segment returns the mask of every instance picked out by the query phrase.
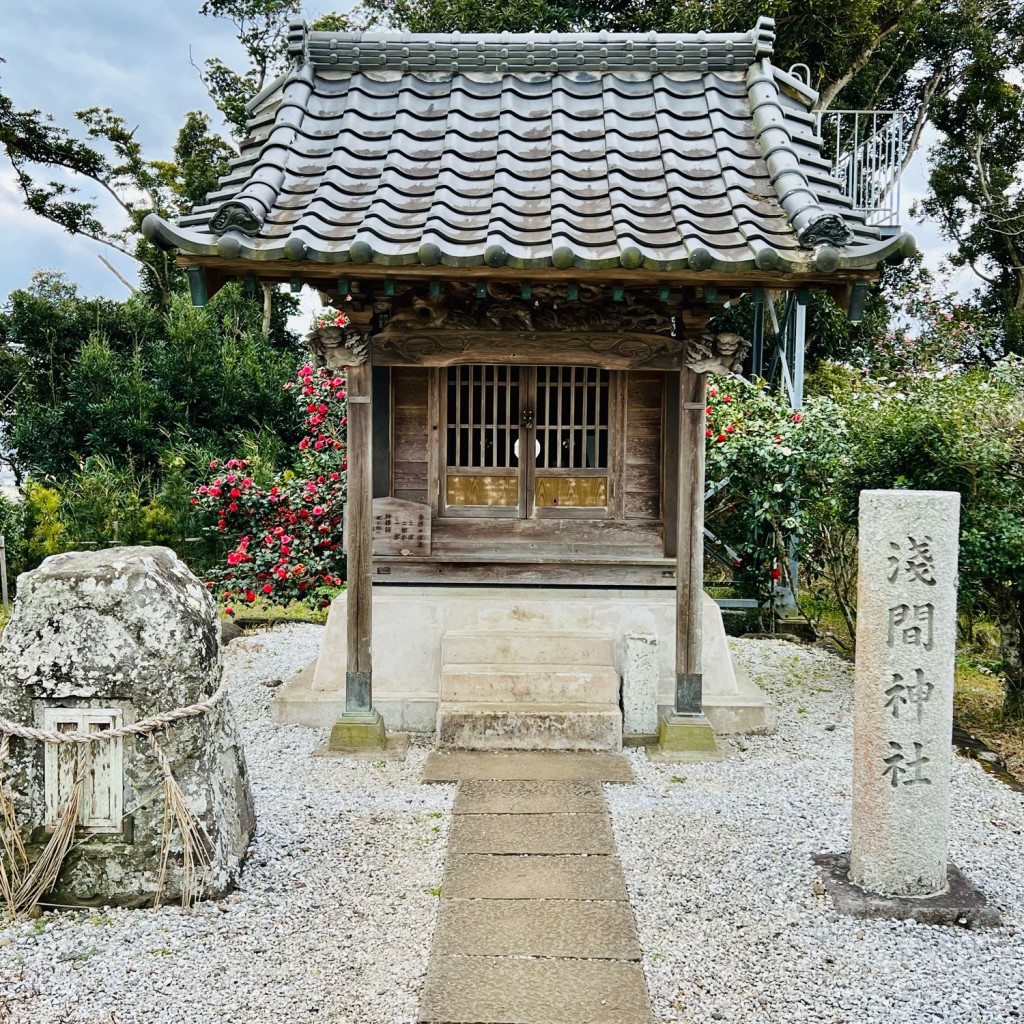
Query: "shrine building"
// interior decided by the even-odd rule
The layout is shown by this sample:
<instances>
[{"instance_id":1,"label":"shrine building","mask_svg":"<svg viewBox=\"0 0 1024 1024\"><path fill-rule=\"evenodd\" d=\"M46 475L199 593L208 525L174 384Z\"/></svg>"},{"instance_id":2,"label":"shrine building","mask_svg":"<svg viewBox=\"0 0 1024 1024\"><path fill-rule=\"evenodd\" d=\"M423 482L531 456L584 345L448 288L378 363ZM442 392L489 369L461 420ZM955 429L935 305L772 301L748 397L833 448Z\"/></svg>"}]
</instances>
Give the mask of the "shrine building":
<instances>
[{"instance_id":1,"label":"shrine building","mask_svg":"<svg viewBox=\"0 0 1024 1024\"><path fill-rule=\"evenodd\" d=\"M179 251L197 304L230 279L313 287L350 318L349 328L314 331L309 340L320 361L348 377L347 589L334 603L319 661L276 698L278 720L334 726L336 748L379 745L388 731L435 731L440 746L609 749L659 731L665 749L710 750L712 733L771 729L771 703L731 665L719 608L703 594L705 374L742 372L761 339L708 331L710 320L746 293L799 292L798 317L814 289L855 305L884 263L914 252L910 235L871 226L831 174L814 113L816 94L797 76L772 65L774 23L763 17L750 32L679 34L420 35L313 32L296 22L288 34L292 68L249 102L248 136L215 193L176 225L151 214L143 228L153 242Z\"/></svg>"}]
</instances>

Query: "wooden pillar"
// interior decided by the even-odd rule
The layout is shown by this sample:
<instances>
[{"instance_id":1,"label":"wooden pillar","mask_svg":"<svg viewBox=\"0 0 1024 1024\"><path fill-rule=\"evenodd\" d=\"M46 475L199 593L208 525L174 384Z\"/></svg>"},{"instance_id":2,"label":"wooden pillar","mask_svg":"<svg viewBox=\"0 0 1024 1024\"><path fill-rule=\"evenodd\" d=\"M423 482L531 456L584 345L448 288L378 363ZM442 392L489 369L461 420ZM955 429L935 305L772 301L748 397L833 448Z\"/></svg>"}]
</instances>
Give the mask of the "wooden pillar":
<instances>
[{"instance_id":1,"label":"wooden pillar","mask_svg":"<svg viewBox=\"0 0 1024 1024\"><path fill-rule=\"evenodd\" d=\"M347 366L348 411L347 420L348 493L346 515L347 567L347 643L346 714L369 714L372 708L372 509L372 368L368 354L364 362Z\"/></svg>"},{"instance_id":2,"label":"wooden pillar","mask_svg":"<svg viewBox=\"0 0 1024 1024\"><path fill-rule=\"evenodd\" d=\"M704 459L706 419L706 375L684 366L680 375L680 420L676 554L676 686L674 711L676 715L702 715L702 608L704 547L703 543L705 482Z\"/></svg>"}]
</instances>

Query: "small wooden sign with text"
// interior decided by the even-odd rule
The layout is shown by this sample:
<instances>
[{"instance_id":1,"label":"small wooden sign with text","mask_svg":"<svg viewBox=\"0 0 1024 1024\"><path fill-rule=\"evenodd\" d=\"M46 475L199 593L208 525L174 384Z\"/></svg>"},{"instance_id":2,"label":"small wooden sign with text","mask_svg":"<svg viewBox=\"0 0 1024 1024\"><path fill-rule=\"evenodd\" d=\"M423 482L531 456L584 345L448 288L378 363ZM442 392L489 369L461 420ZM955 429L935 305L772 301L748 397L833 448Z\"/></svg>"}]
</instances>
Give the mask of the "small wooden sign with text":
<instances>
[{"instance_id":1,"label":"small wooden sign with text","mask_svg":"<svg viewBox=\"0 0 1024 1024\"><path fill-rule=\"evenodd\" d=\"M429 556L431 549L431 511L429 505L392 498L377 498L372 503L372 551L375 556Z\"/></svg>"}]
</instances>

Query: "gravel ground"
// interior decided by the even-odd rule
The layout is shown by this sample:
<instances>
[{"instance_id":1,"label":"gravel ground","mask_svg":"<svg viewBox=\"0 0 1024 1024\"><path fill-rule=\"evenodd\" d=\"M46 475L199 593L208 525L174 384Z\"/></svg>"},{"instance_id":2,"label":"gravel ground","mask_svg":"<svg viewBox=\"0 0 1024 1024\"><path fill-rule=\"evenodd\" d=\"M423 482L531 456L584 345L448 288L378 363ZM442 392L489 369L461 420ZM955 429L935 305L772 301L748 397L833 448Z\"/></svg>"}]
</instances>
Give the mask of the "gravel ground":
<instances>
[{"instance_id":1,"label":"gravel ground","mask_svg":"<svg viewBox=\"0 0 1024 1024\"><path fill-rule=\"evenodd\" d=\"M287 678L315 658L323 628L293 624L233 642L225 652L231 697L242 732L256 801L258 830L238 891L221 903L206 903L186 912L175 906L155 910L57 913L0 930L0 1022L43 1024L254 1024L313 1021L347 1024L403 1024L414 1020L438 903L430 890L440 886L448 816L455 787L419 785L426 746L413 746L404 764L310 759L309 754L320 738L310 730L273 725L268 708L274 691L262 682Z\"/></svg>"},{"instance_id":2,"label":"gravel ground","mask_svg":"<svg viewBox=\"0 0 1024 1024\"><path fill-rule=\"evenodd\" d=\"M781 727L776 736L745 739L723 765L652 765L641 752L630 752L639 786L605 786L644 955L644 964L657 1024L731 1021L746 1024L935 1024L1002 1024L1024 1020L1024 797L986 775L977 763L954 757L952 858L1003 913L1004 928L980 931L840 918L821 889L811 854L848 851L850 829L852 666L821 651L782 641L731 641L734 656L779 705Z\"/></svg>"},{"instance_id":3,"label":"gravel ground","mask_svg":"<svg viewBox=\"0 0 1024 1024\"><path fill-rule=\"evenodd\" d=\"M810 854L849 849L852 670L848 664L817 650L779 641L732 641L735 656L778 703L782 725L777 736L745 739L723 765L652 766L641 752L630 752L639 785L605 787L639 930L656 1024L695 1024L721 1020L747 1024L914 1024L941 1021L994 1024L1024 1021L1024 957L1019 930L1024 923L1024 798L991 778L975 763L955 758L953 858L1004 913L1003 929L971 931L839 918L821 890ZM403 1024L414 1021L435 918L453 788L418 784L427 747L414 745L405 764L319 760L307 756L319 738L308 730L271 724L267 679L285 678L313 660L322 632L319 626L293 625L234 642L227 650L227 672L252 774L260 827L238 892L225 901L196 908L51 914L0 930L0 1024L253 1024L312 1021L346 1024Z\"/></svg>"}]
</instances>

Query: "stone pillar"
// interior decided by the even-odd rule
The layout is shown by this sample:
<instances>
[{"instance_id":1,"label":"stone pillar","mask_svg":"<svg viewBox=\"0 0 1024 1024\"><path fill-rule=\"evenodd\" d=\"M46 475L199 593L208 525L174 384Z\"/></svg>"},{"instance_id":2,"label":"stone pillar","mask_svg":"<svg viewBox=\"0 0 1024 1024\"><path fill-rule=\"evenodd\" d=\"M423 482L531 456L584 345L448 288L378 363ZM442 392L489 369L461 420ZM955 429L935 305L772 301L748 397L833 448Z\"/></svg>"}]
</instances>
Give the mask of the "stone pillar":
<instances>
[{"instance_id":1,"label":"stone pillar","mask_svg":"<svg viewBox=\"0 0 1024 1024\"><path fill-rule=\"evenodd\" d=\"M624 635L624 655L622 673L623 730L624 735L655 735L658 730L658 707L659 675L658 638L653 634L631 632Z\"/></svg>"},{"instance_id":2,"label":"stone pillar","mask_svg":"<svg viewBox=\"0 0 1024 1024\"><path fill-rule=\"evenodd\" d=\"M853 823L850 880L869 892L890 896L928 896L946 888L949 837L952 706L956 625L956 592L958 557L959 494L917 491L865 491L860 495L858 604L854 712Z\"/></svg>"}]
</instances>

